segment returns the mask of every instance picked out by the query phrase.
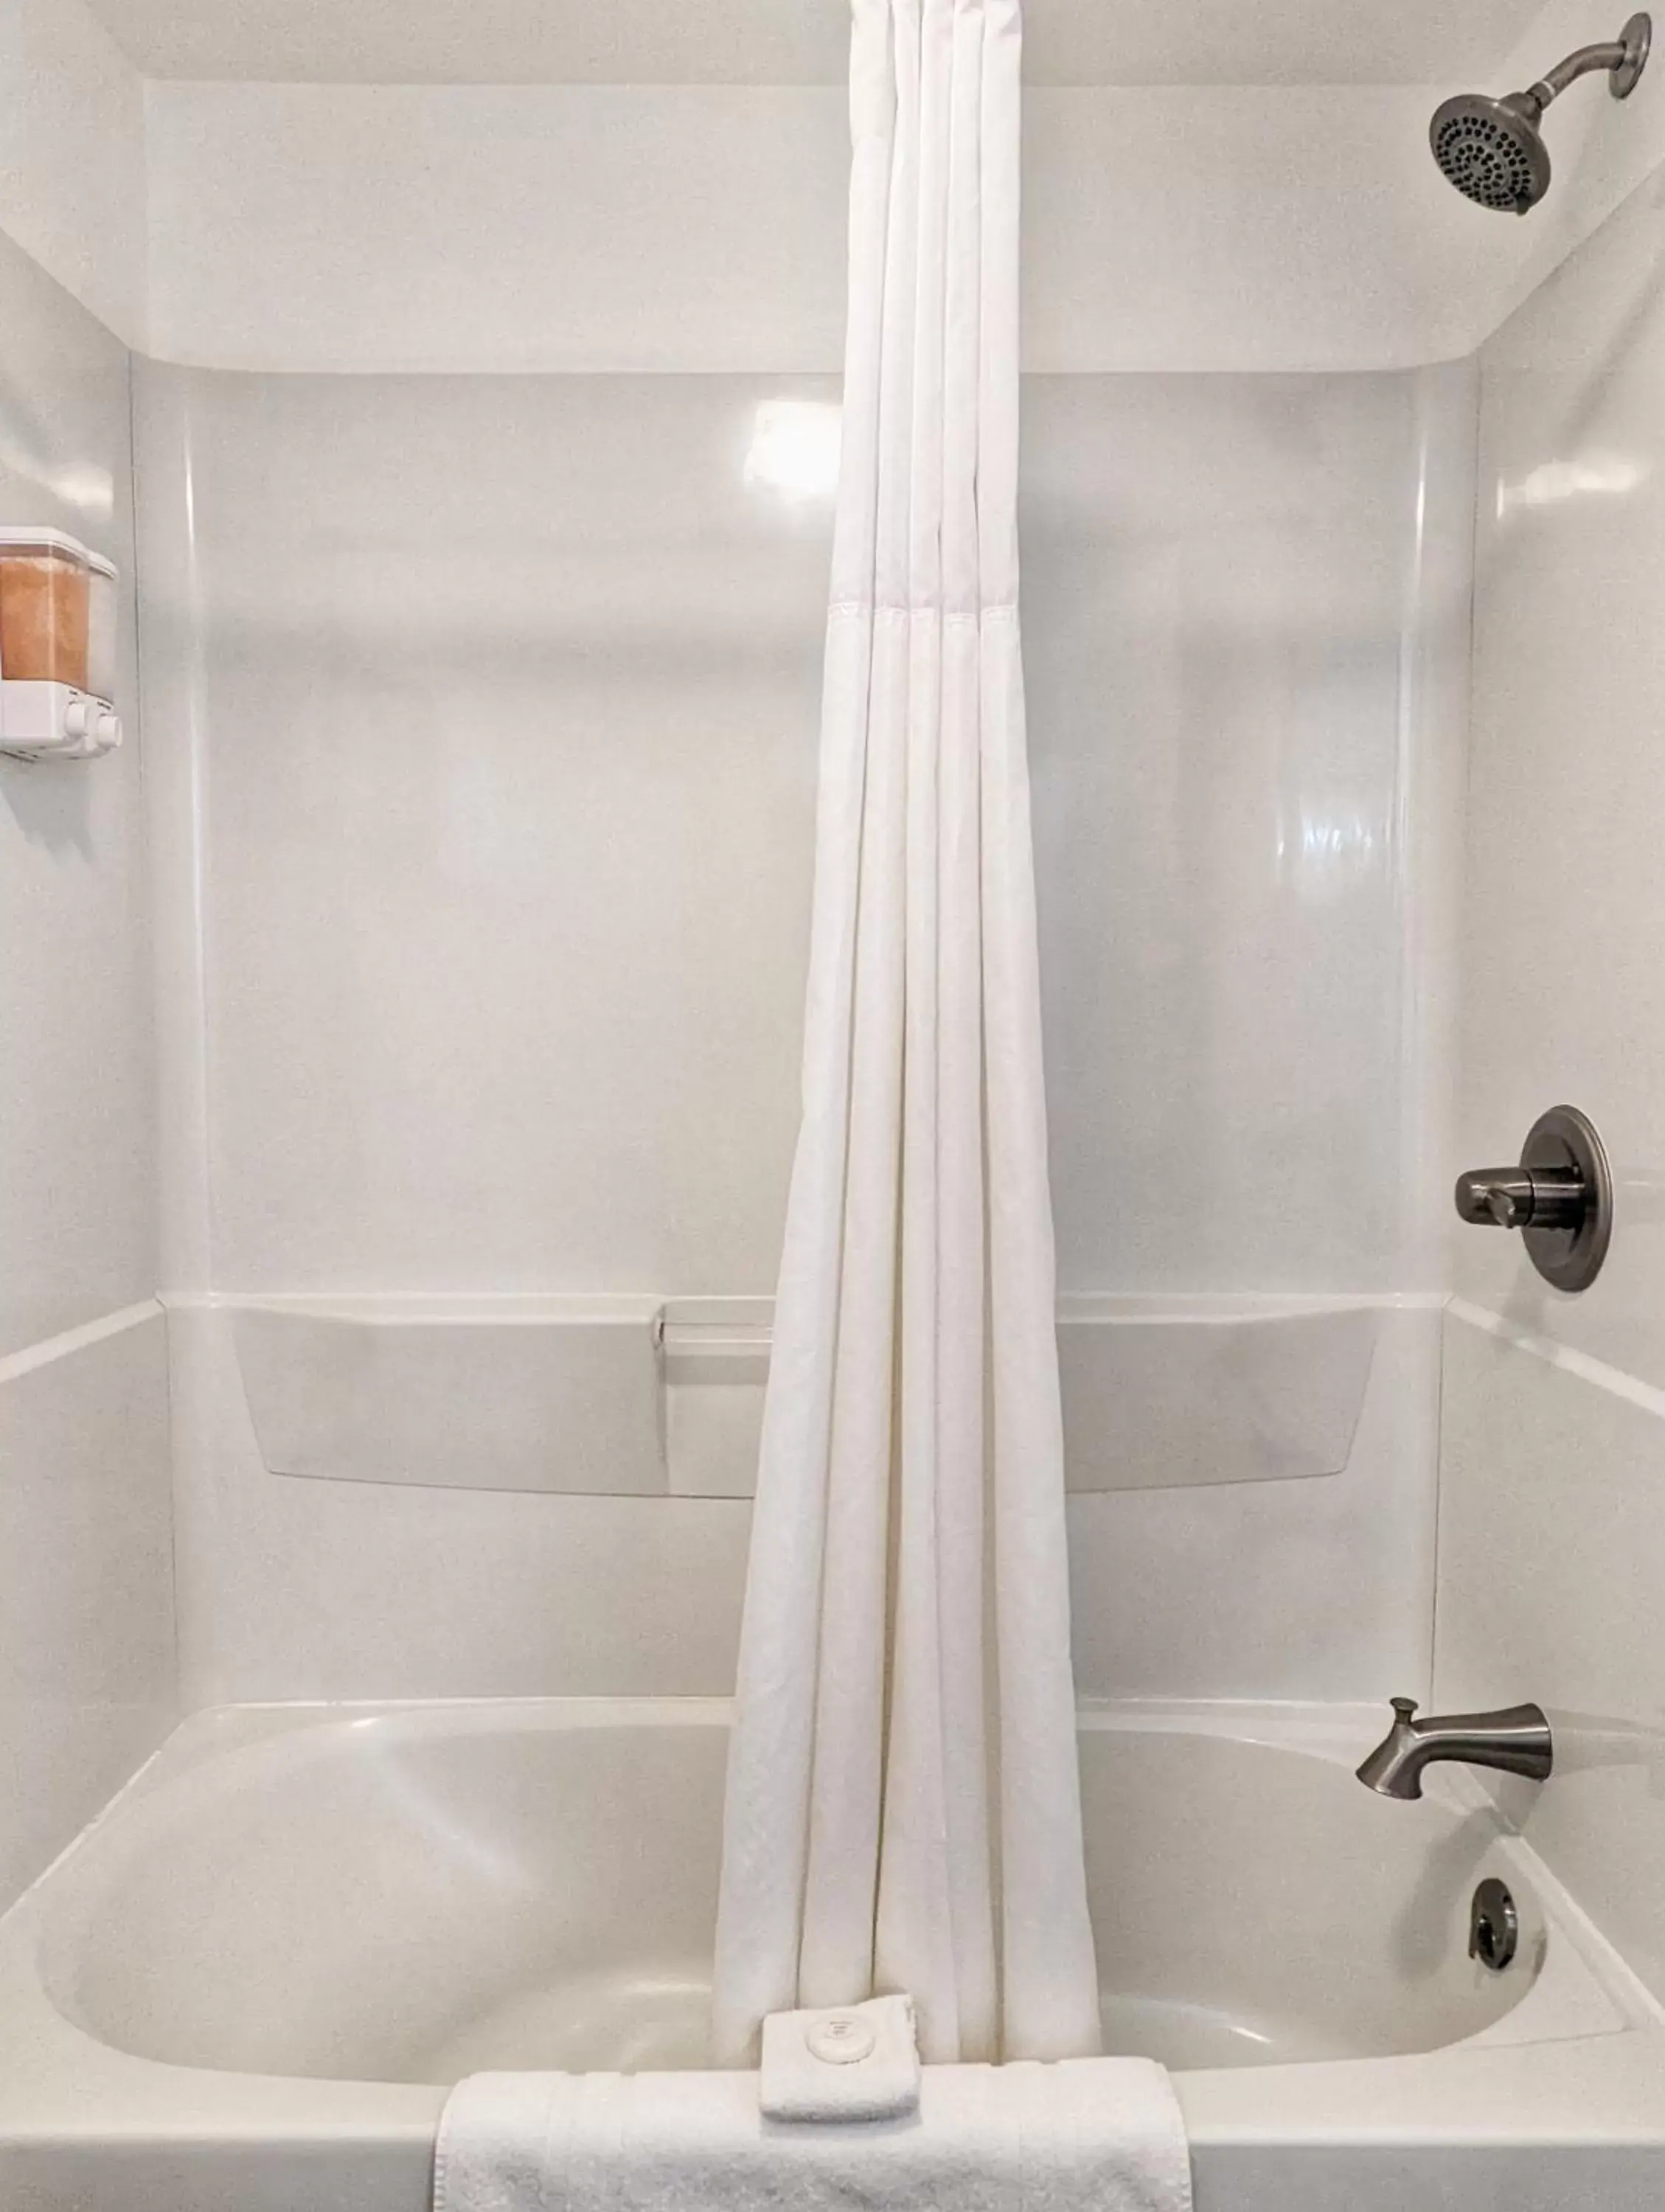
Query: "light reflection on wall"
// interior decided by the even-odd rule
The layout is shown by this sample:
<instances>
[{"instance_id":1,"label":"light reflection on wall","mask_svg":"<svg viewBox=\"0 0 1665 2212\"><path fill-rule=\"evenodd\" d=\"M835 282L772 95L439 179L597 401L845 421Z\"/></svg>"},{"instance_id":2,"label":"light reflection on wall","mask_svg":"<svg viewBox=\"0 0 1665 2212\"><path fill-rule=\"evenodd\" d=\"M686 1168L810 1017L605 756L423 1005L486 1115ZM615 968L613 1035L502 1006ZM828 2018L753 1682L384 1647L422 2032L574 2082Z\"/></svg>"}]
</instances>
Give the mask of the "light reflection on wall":
<instances>
[{"instance_id":1,"label":"light reflection on wall","mask_svg":"<svg viewBox=\"0 0 1665 2212\"><path fill-rule=\"evenodd\" d=\"M1620 496L1638 488L1650 472L1645 461L1620 455L1599 453L1576 459L1551 461L1539 465L1514 484L1499 480L1496 492L1496 514L1500 521L1516 510L1542 507L1581 496Z\"/></svg>"},{"instance_id":2,"label":"light reflection on wall","mask_svg":"<svg viewBox=\"0 0 1665 2212\"><path fill-rule=\"evenodd\" d=\"M775 399L763 404L757 410L744 471L745 483L776 493L793 501L831 502L837 491L842 436L842 409L837 403Z\"/></svg>"},{"instance_id":3,"label":"light reflection on wall","mask_svg":"<svg viewBox=\"0 0 1665 2212\"><path fill-rule=\"evenodd\" d=\"M1278 879L1303 901L1320 904L1341 896L1361 878L1373 873L1387 843L1385 828L1355 805L1343 801L1313 805L1303 803L1291 818L1280 819L1277 840Z\"/></svg>"},{"instance_id":4,"label":"light reflection on wall","mask_svg":"<svg viewBox=\"0 0 1665 2212\"><path fill-rule=\"evenodd\" d=\"M0 397L0 471L46 494L94 523L109 521L114 511L114 480L109 471L86 462L60 463L43 450L36 431L21 418L21 410L14 410Z\"/></svg>"}]
</instances>

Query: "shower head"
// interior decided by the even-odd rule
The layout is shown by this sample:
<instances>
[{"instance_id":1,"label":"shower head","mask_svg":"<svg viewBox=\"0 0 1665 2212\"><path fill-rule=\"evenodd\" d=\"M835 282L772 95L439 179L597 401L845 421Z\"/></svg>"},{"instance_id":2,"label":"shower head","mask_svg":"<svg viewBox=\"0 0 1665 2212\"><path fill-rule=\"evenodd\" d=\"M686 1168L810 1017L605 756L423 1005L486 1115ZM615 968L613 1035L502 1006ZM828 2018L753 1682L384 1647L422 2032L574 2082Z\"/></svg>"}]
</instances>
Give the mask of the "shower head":
<instances>
[{"instance_id":1,"label":"shower head","mask_svg":"<svg viewBox=\"0 0 1665 2212\"><path fill-rule=\"evenodd\" d=\"M1476 94L1458 94L1443 103L1433 117L1429 137L1436 162L1447 179L1466 196L1486 208L1524 214L1547 192L1552 173L1550 158L1538 127L1542 109L1530 92L1495 98Z\"/></svg>"},{"instance_id":2,"label":"shower head","mask_svg":"<svg viewBox=\"0 0 1665 2212\"><path fill-rule=\"evenodd\" d=\"M1496 98L1477 94L1461 94L1444 101L1435 112L1430 129L1430 144L1440 172L1464 195L1485 208L1524 215L1545 196L1551 180L1551 161L1539 127L1545 108L1577 78L1597 70L1607 70L1613 97L1623 100L1633 89L1646 64L1650 40L1651 20L1645 13L1632 16L1618 40L1580 48L1526 90Z\"/></svg>"}]
</instances>

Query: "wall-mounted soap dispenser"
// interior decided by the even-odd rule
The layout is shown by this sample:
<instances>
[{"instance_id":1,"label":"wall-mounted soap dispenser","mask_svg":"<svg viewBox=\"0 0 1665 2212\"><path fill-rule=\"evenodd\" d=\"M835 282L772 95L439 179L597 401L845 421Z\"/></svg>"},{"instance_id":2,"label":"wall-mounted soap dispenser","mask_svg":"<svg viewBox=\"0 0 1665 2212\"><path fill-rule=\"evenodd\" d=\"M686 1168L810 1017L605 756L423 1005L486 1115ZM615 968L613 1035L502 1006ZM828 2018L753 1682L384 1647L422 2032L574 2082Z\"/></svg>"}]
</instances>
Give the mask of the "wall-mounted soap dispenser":
<instances>
[{"instance_id":1,"label":"wall-mounted soap dispenser","mask_svg":"<svg viewBox=\"0 0 1665 2212\"><path fill-rule=\"evenodd\" d=\"M0 754L22 759L88 758L113 750L122 741L122 723L113 709L117 571L112 564L64 532L45 528L0 527Z\"/></svg>"}]
</instances>

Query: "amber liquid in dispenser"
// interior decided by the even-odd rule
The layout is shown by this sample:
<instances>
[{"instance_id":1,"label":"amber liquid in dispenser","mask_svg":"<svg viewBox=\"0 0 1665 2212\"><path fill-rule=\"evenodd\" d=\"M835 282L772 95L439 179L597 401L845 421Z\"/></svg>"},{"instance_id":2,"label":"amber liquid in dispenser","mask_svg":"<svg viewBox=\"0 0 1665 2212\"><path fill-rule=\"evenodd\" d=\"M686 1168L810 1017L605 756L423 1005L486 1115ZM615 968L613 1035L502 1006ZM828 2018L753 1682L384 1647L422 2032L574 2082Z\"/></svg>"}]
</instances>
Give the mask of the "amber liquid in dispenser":
<instances>
[{"instance_id":1,"label":"amber liquid in dispenser","mask_svg":"<svg viewBox=\"0 0 1665 2212\"><path fill-rule=\"evenodd\" d=\"M85 690L88 675L89 577L87 568L63 553L45 550L0 550L0 669L7 681L39 681L64 684Z\"/></svg>"}]
</instances>

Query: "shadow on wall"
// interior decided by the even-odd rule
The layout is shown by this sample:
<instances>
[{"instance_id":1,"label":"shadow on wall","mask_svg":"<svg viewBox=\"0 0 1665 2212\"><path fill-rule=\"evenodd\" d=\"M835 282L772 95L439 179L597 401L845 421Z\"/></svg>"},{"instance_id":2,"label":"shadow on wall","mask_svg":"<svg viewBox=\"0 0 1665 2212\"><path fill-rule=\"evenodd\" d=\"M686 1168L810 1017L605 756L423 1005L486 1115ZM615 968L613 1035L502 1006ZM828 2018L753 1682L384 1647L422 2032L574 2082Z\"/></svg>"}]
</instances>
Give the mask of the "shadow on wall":
<instances>
[{"instance_id":1,"label":"shadow on wall","mask_svg":"<svg viewBox=\"0 0 1665 2212\"><path fill-rule=\"evenodd\" d=\"M74 853L90 864L97 856L92 819L92 789L88 772L97 773L99 764L66 762L0 762L0 801L27 842L53 853Z\"/></svg>"},{"instance_id":2,"label":"shadow on wall","mask_svg":"<svg viewBox=\"0 0 1665 2212\"><path fill-rule=\"evenodd\" d=\"M769 1364L769 1300L616 1298L545 1300L301 1299L233 1305L232 1334L255 1437L268 1473L322 1480L610 1496L750 1497L753 1489ZM1327 1478L1346 1471L1374 1361L1382 1315L1366 1304L1246 1300L1156 1301L1066 1299L1058 1321L1068 1487L1078 1493Z\"/></svg>"}]
</instances>

